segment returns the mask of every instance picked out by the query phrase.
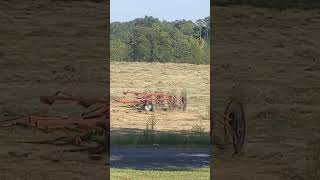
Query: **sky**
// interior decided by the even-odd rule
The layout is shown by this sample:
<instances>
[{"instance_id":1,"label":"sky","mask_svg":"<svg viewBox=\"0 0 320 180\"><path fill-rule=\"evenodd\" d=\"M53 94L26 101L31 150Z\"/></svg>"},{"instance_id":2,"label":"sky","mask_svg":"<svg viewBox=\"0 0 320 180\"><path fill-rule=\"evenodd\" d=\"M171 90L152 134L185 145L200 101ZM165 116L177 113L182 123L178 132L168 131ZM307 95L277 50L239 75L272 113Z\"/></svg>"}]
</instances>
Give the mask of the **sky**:
<instances>
[{"instance_id":1,"label":"sky","mask_svg":"<svg viewBox=\"0 0 320 180\"><path fill-rule=\"evenodd\" d=\"M210 16L210 0L111 0L110 4L110 8L111 12L110 17L111 22L120 21L118 22L130 21L136 18L144 17L146 15L155 17L161 20L171 21L178 20L183 20L181 19L196 21L197 19L201 19Z\"/></svg>"}]
</instances>

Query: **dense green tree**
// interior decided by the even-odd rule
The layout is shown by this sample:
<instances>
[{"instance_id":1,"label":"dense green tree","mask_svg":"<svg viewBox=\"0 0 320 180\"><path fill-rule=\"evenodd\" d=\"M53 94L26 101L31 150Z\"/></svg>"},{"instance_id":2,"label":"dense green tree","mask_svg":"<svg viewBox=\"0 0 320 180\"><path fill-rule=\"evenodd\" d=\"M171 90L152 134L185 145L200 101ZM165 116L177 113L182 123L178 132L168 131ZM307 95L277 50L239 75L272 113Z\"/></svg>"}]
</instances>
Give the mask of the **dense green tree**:
<instances>
[{"instance_id":1,"label":"dense green tree","mask_svg":"<svg viewBox=\"0 0 320 180\"><path fill-rule=\"evenodd\" d=\"M127 44L123 43L120 39L114 39L116 40L111 40L111 50L110 48L111 54L111 59L115 60L116 61L126 61L128 57L129 53L129 50Z\"/></svg>"},{"instance_id":2,"label":"dense green tree","mask_svg":"<svg viewBox=\"0 0 320 180\"><path fill-rule=\"evenodd\" d=\"M183 20L181 21L175 21L174 23L174 27L178 28L183 34L190 36L192 36L194 32L193 30L194 24L192 21L187 21Z\"/></svg>"},{"instance_id":3,"label":"dense green tree","mask_svg":"<svg viewBox=\"0 0 320 180\"><path fill-rule=\"evenodd\" d=\"M150 56L150 52L151 46L147 37L148 36L147 32L148 34L147 28L142 26L136 26L133 28L132 37L131 35L128 44L131 48L131 50L129 53L129 57L135 61L148 61Z\"/></svg>"},{"instance_id":4,"label":"dense green tree","mask_svg":"<svg viewBox=\"0 0 320 180\"><path fill-rule=\"evenodd\" d=\"M195 22L183 20L177 20L172 22L162 21L151 16L146 16L143 18L137 18L132 21L123 23L117 22L111 23L111 60L116 61L161 62L193 63L199 64L200 63L209 63L209 52L210 47L208 38L210 30L209 17L198 20Z\"/></svg>"}]
</instances>

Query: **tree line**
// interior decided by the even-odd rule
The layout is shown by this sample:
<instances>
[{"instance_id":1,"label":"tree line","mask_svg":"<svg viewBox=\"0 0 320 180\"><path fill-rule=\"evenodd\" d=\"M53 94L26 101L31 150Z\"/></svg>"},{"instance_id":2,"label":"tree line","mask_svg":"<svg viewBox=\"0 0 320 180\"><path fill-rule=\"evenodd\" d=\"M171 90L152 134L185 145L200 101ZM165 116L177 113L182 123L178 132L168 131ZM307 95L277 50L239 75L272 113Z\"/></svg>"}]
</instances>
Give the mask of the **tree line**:
<instances>
[{"instance_id":1,"label":"tree line","mask_svg":"<svg viewBox=\"0 0 320 180\"><path fill-rule=\"evenodd\" d=\"M309 9L320 8L320 1L318 0L217 0L213 3L216 5L224 6L237 4L240 5L249 5L261 7L276 9L280 10L284 10L290 8Z\"/></svg>"},{"instance_id":2,"label":"tree line","mask_svg":"<svg viewBox=\"0 0 320 180\"><path fill-rule=\"evenodd\" d=\"M178 20L170 22L166 21L161 21L157 18L150 16L146 16L142 18L137 18L131 21L125 22L115 22L111 23L111 32L110 36L111 42L111 60L116 61L152 62L168 62L181 63L204 64L208 64L210 61L209 57L210 51L210 21L209 17L202 19L200 19L195 22L188 20Z\"/></svg>"}]
</instances>

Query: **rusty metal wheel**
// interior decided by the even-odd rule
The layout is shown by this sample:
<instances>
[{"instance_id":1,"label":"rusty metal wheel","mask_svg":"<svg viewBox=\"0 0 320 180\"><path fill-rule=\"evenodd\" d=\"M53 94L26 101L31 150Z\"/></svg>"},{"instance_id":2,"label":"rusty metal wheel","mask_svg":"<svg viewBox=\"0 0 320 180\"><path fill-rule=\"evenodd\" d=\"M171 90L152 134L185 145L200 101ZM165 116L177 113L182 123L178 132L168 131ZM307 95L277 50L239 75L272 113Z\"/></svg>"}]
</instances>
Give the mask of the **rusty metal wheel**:
<instances>
[{"instance_id":1,"label":"rusty metal wheel","mask_svg":"<svg viewBox=\"0 0 320 180\"><path fill-rule=\"evenodd\" d=\"M180 102L180 108L184 111L186 111L187 105L187 94L184 90L182 93L181 91Z\"/></svg>"},{"instance_id":2,"label":"rusty metal wheel","mask_svg":"<svg viewBox=\"0 0 320 180\"><path fill-rule=\"evenodd\" d=\"M243 149L244 144L245 140L245 114L243 105L240 101L236 99L232 99L228 104L225 110L225 116L228 117L224 119L226 124L224 125L224 129L227 143L228 142L232 141L230 142L232 143L234 148L235 154L241 152Z\"/></svg>"},{"instance_id":3,"label":"rusty metal wheel","mask_svg":"<svg viewBox=\"0 0 320 180\"><path fill-rule=\"evenodd\" d=\"M171 110L175 110L177 106L177 97L174 92L172 92L168 94L168 98L167 102L168 104L168 108Z\"/></svg>"}]
</instances>

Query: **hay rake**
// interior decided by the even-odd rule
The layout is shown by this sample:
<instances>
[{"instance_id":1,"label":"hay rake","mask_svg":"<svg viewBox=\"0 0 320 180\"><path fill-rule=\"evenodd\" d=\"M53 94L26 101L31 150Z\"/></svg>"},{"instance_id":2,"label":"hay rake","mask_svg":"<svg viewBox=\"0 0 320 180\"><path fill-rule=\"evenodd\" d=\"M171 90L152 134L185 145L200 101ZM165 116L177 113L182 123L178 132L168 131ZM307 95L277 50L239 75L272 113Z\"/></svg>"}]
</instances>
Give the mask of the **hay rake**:
<instances>
[{"instance_id":1,"label":"hay rake","mask_svg":"<svg viewBox=\"0 0 320 180\"><path fill-rule=\"evenodd\" d=\"M109 102L107 98L91 98L76 96L60 91L57 91L54 95L50 96L41 96L40 99L41 102L49 105L53 105L55 101L73 101L82 106L88 108L95 104L99 104L101 105L97 108L92 109L86 112L81 113L80 116L72 117L68 118L62 117L55 117L39 116L29 115L22 117L2 122L1 127L5 127L19 125L26 127L30 127L35 128L47 133L53 132L59 130L63 131L67 136L71 137L76 145L81 145L82 141L82 138L86 136L90 133L101 135L107 135L109 132L109 106ZM71 135L71 131L78 133L75 136ZM62 138L58 138L58 140Z\"/></svg>"},{"instance_id":2,"label":"hay rake","mask_svg":"<svg viewBox=\"0 0 320 180\"><path fill-rule=\"evenodd\" d=\"M152 92L147 90L144 92L136 92L128 91L122 93L128 96L124 97L116 98L114 100L121 103L126 104L132 107L138 107L146 111L153 111L155 107L166 108L170 109L171 110L181 109L181 110L185 111L187 107L187 97L186 92L181 92L181 93L180 97L177 96L173 94L160 92Z\"/></svg>"},{"instance_id":3,"label":"hay rake","mask_svg":"<svg viewBox=\"0 0 320 180\"><path fill-rule=\"evenodd\" d=\"M1 122L0 127L5 127L19 125L26 127L32 127L48 133L59 130L63 131L67 136L72 138L74 144L81 145L83 137L84 137L89 133L104 135L108 136L110 132L109 122L110 118L109 109L109 102L108 98L94 97L86 97L76 96L60 91L51 96L41 96L40 101L45 104L52 105L57 101L70 101L75 102L83 107L89 108L94 105L101 105L98 107L82 113L78 116L68 118L62 117L53 117L29 115ZM226 144L232 144L236 154L242 151L244 145L246 128L244 106L239 100L234 98L227 105L224 113L220 113L214 110L212 112L218 116L214 120L222 124L224 129L225 139ZM124 95L133 95L132 99L125 97L114 99L118 102L131 105L129 106L138 106L147 111L152 111L154 107L162 107L166 106L170 109L181 109L185 111L187 106L187 97L185 92L182 92L180 98L174 95L157 92L146 91L142 93L126 91ZM75 136L71 135L71 132L78 132Z\"/></svg>"}]
</instances>

